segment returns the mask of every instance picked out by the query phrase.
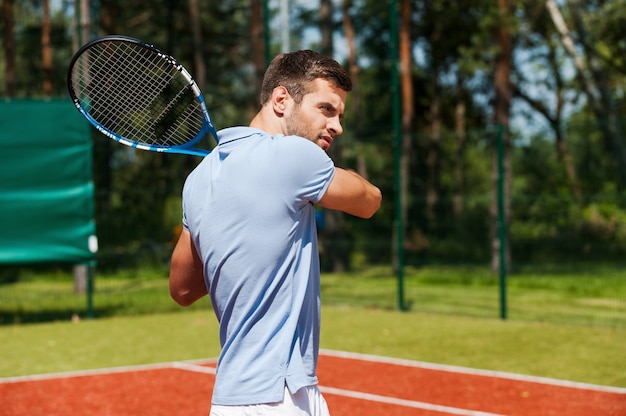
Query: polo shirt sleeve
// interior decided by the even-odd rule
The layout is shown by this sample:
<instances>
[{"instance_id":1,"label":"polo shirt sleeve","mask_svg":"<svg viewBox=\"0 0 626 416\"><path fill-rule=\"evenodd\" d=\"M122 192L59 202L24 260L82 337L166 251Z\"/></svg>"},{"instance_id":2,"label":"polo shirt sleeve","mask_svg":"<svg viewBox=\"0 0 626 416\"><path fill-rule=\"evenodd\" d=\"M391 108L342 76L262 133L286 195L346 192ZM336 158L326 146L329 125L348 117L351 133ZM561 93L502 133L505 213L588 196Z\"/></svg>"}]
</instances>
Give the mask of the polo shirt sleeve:
<instances>
[{"instance_id":1,"label":"polo shirt sleeve","mask_svg":"<svg viewBox=\"0 0 626 416\"><path fill-rule=\"evenodd\" d=\"M303 204L311 202L315 204L322 198L331 182L335 172L335 167L333 162L324 150L311 141L295 136L284 136L280 148L281 167L285 186L292 187L299 202Z\"/></svg>"}]
</instances>

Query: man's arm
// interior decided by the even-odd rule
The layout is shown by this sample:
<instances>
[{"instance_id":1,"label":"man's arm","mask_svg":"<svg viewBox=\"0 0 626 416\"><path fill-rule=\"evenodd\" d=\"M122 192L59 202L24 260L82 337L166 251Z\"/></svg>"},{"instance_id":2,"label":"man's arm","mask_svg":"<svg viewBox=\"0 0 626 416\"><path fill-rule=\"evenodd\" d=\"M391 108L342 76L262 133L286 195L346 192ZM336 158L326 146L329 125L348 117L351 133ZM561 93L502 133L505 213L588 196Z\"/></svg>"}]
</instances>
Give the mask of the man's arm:
<instances>
[{"instance_id":1,"label":"man's arm","mask_svg":"<svg viewBox=\"0 0 626 416\"><path fill-rule=\"evenodd\" d=\"M204 280L203 273L203 265L196 251L192 240L189 231L183 229L181 234L172 254L169 281L170 295L176 302L182 306L188 306L208 293Z\"/></svg>"},{"instance_id":2,"label":"man's arm","mask_svg":"<svg viewBox=\"0 0 626 416\"><path fill-rule=\"evenodd\" d=\"M319 206L330 209L342 211L361 218L370 218L379 209L382 199L381 190L359 175L355 172L336 167L334 176L326 192L318 204Z\"/></svg>"}]
</instances>

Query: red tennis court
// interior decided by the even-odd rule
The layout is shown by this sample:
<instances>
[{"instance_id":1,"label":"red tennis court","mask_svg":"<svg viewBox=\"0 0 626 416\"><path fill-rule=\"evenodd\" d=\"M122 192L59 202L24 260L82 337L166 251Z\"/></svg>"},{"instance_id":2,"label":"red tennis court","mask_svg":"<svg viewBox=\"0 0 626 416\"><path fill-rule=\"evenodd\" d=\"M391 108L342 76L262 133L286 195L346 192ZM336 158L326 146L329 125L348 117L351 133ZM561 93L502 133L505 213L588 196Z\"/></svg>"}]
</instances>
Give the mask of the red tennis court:
<instances>
[{"instance_id":1,"label":"red tennis court","mask_svg":"<svg viewBox=\"0 0 626 416\"><path fill-rule=\"evenodd\" d=\"M333 416L378 415L393 416L494 415L539 416L626 416L626 389L502 373L340 352L324 351L320 357L318 371L320 385ZM64 415L117 416L123 415L145 416L208 415L215 368L215 360L196 361L0 379L0 416Z\"/></svg>"}]
</instances>

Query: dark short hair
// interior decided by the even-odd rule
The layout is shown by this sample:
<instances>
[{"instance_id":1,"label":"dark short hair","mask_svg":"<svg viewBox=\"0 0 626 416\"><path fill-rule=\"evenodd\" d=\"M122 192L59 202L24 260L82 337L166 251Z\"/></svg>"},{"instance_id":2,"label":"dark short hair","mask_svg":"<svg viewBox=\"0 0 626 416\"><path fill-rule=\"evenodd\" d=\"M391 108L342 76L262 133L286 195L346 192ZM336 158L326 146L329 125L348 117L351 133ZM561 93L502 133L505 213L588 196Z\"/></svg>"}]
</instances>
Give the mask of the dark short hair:
<instances>
[{"instance_id":1,"label":"dark short hair","mask_svg":"<svg viewBox=\"0 0 626 416\"><path fill-rule=\"evenodd\" d=\"M269 100L275 88L281 86L285 87L296 103L300 103L303 96L307 93L310 83L316 79L325 79L337 87L346 91L352 91L352 82L348 73L338 62L331 58L311 50L302 50L293 52L280 54L274 58L266 70L263 80L260 95L261 106Z\"/></svg>"}]
</instances>

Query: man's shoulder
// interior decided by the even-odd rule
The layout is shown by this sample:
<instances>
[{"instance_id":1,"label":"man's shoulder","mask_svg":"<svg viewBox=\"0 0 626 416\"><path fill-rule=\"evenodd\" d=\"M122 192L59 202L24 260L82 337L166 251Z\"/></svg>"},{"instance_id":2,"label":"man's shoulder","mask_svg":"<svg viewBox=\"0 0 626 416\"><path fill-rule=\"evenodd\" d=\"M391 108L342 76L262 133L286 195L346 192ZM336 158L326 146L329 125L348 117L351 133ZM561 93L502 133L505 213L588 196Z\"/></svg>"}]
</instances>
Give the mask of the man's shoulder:
<instances>
[{"instance_id":1,"label":"man's shoulder","mask_svg":"<svg viewBox=\"0 0 626 416\"><path fill-rule=\"evenodd\" d=\"M230 142L252 136L269 136L269 134L261 130L254 128L246 126L235 126L222 129L218 131L218 138L219 144L222 144Z\"/></svg>"}]
</instances>

